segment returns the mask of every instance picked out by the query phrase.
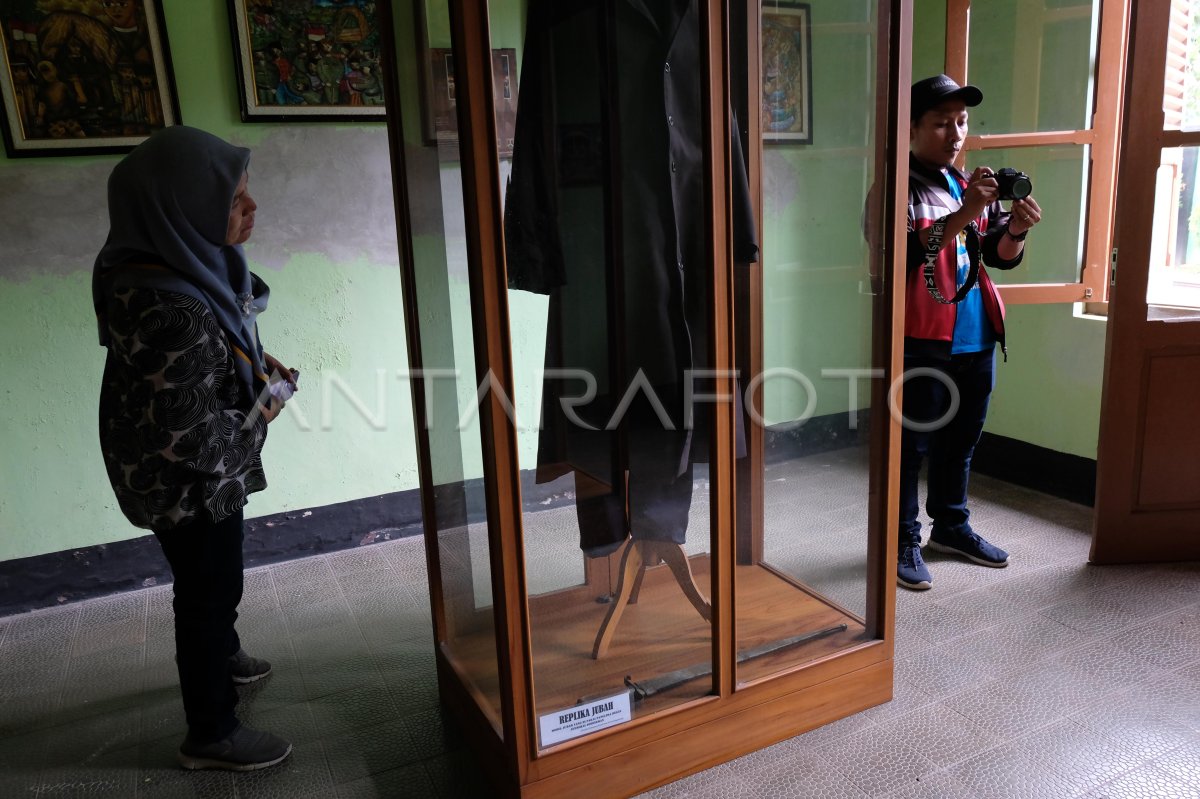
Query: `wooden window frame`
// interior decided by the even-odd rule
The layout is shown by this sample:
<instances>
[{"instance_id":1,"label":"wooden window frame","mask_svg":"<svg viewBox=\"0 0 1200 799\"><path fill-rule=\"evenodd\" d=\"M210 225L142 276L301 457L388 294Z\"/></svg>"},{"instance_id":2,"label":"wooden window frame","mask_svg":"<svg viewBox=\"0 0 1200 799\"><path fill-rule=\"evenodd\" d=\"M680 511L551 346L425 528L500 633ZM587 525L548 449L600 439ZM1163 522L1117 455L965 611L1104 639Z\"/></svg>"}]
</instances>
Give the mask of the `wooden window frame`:
<instances>
[{"instance_id":1,"label":"wooden window frame","mask_svg":"<svg viewBox=\"0 0 1200 799\"><path fill-rule=\"evenodd\" d=\"M1090 165L1085 208L1083 262L1079 281L1068 283L1005 284L996 286L1007 304L1084 303L1086 313L1106 314L1114 226L1115 192L1128 38L1130 0L1101 0L1091 125L1089 129L967 136L960 159L969 151L1060 145L1088 146ZM967 83L970 0L947 0L945 54L945 72L960 83Z\"/></svg>"}]
</instances>

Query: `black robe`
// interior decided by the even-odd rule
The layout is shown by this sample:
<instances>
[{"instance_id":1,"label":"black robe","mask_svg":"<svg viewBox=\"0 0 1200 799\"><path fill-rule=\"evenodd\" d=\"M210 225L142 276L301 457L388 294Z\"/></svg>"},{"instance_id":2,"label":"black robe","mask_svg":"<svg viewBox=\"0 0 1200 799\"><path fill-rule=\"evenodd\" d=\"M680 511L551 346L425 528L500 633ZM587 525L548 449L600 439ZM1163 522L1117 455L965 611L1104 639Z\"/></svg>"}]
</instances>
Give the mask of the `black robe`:
<instances>
[{"instance_id":1,"label":"black robe","mask_svg":"<svg viewBox=\"0 0 1200 799\"><path fill-rule=\"evenodd\" d=\"M692 464L706 459L710 405L688 400L689 370L709 369L709 256L707 246L702 88L706 65L702 63L698 4L693 0L533 0L529 13L512 170L506 201L507 276L510 288L551 295L537 476L540 483L575 471L582 548L593 555L609 551L630 533L636 538L684 542L692 487ZM757 260L754 217L738 135L734 129L735 260L742 263ZM596 377L596 399L564 411L562 399L583 395L587 383L575 376L554 377L553 369L580 369ZM631 392L635 400L620 414L614 413ZM697 383L696 393L711 390Z\"/></svg>"}]
</instances>

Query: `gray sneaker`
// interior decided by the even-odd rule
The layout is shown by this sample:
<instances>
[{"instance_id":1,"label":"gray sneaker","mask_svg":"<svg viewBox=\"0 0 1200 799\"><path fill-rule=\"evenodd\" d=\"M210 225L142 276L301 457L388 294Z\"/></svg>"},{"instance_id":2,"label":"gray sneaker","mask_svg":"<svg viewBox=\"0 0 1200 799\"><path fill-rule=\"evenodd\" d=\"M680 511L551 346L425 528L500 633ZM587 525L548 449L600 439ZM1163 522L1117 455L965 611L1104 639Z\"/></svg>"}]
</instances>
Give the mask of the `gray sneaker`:
<instances>
[{"instance_id":1,"label":"gray sneaker","mask_svg":"<svg viewBox=\"0 0 1200 799\"><path fill-rule=\"evenodd\" d=\"M178 761L183 768L192 770L201 769L219 769L235 771L251 771L266 768L282 761L292 753L292 745L285 740L267 732L255 730L240 724L229 736L215 743L200 745L194 744L188 736L178 750Z\"/></svg>"},{"instance_id":2,"label":"gray sneaker","mask_svg":"<svg viewBox=\"0 0 1200 799\"><path fill-rule=\"evenodd\" d=\"M234 655L230 656L230 674L233 682L239 684L247 684L257 681L270 674L272 667L268 661L250 656L242 648Z\"/></svg>"}]
</instances>

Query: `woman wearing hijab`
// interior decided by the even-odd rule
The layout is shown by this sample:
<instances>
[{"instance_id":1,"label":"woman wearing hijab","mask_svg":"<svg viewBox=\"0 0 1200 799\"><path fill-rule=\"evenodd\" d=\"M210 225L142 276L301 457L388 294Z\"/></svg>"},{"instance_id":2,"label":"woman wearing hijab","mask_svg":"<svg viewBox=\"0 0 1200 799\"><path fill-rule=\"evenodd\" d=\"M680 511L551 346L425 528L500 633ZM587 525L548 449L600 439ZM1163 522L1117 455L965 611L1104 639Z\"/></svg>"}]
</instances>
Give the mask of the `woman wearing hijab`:
<instances>
[{"instance_id":1,"label":"woman wearing hijab","mask_svg":"<svg viewBox=\"0 0 1200 799\"><path fill-rule=\"evenodd\" d=\"M267 385L282 375L294 389L294 374L261 350L255 319L267 307L268 287L249 271L241 245L252 233L256 205L247 190L248 151L199 130L178 126L157 132L116 165L108 184L110 233L94 267L93 294L101 344L108 348L99 407L100 443L109 478L122 511L134 525L155 532L173 572L176 656L188 730L178 756L184 768L259 769L278 763L290 754L292 745L278 737L242 726L235 716L236 683L249 683L268 675L271 665L244 652L234 627L243 586L243 509L249 495L266 487L260 456L269 423L283 407Z\"/></svg>"}]
</instances>

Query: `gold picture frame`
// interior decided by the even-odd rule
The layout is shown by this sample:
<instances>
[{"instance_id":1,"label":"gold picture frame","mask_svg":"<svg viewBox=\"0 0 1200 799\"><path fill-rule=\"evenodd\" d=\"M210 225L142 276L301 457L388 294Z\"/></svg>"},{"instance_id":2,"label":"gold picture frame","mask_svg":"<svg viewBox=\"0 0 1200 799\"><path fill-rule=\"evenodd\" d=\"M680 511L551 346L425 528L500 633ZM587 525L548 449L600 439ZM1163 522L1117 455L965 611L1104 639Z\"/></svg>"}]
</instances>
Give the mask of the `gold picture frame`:
<instances>
[{"instance_id":1,"label":"gold picture frame","mask_svg":"<svg viewBox=\"0 0 1200 799\"><path fill-rule=\"evenodd\" d=\"M160 0L43 0L0 0L0 52L3 58L0 79L0 124L8 157L85 155L129 151L157 129L181 123L162 8Z\"/></svg>"},{"instance_id":2,"label":"gold picture frame","mask_svg":"<svg viewBox=\"0 0 1200 799\"><path fill-rule=\"evenodd\" d=\"M811 8L809 4L782 0L765 0L762 9L762 89L760 101L764 142L772 143L811 144L813 140L812 119L812 79Z\"/></svg>"}]
</instances>

